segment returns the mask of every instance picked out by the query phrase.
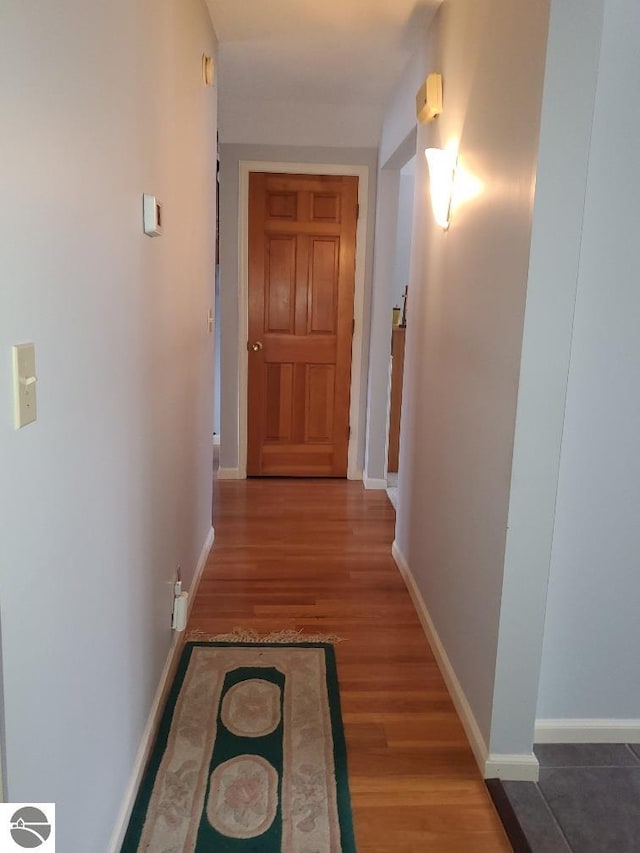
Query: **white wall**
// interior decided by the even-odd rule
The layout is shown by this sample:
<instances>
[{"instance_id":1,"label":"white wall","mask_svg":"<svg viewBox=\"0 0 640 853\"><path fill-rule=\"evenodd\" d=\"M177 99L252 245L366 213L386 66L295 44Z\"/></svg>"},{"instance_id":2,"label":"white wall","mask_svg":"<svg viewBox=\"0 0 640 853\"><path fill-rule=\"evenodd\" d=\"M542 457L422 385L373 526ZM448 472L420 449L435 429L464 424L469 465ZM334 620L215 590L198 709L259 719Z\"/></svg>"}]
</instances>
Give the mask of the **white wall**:
<instances>
[{"instance_id":1,"label":"white wall","mask_svg":"<svg viewBox=\"0 0 640 853\"><path fill-rule=\"evenodd\" d=\"M412 165L408 173L403 170L400 176L399 185L395 256L393 272L392 295L394 305L402 307L402 296L404 292L404 288L408 285L411 253L411 239L413 220L413 206L415 186L415 162L411 161Z\"/></svg>"},{"instance_id":2,"label":"white wall","mask_svg":"<svg viewBox=\"0 0 640 853\"><path fill-rule=\"evenodd\" d=\"M220 107L220 140L225 143L278 146L283 145L292 146L362 148L377 146L380 132L380 107L356 104L327 104L274 99L250 101L222 95ZM221 80L221 88L224 93L224 75Z\"/></svg>"},{"instance_id":3,"label":"white wall","mask_svg":"<svg viewBox=\"0 0 640 853\"><path fill-rule=\"evenodd\" d=\"M519 390L510 501L491 739L491 751L504 754L527 752L533 742L544 623L572 329L582 236L582 222L599 54L603 0L554 0L551 10L536 185L536 191Z\"/></svg>"},{"instance_id":4,"label":"white wall","mask_svg":"<svg viewBox=\"0 0 640 853\"><path fill-rule=\"evenodd\" d=\"M381 121L381 111L379 105L364 103L321 103L312 93L300 91L301 83L297 80L296 91L291 97L266 97L259 90L262 82L252 79L246 70L255 64L254 70L260 66L260 60L245 54L239 44L233 43L220 45L220 79L219 126L221 143L237 145L307 147L311 149L322 147L343 148L369 148L378 146ZM255 93L251 98L237 92L238 85ZM285 60L290 62L285 45L279 45ZM236 78L238 71L244 78L244 84Z\"/></svg>"},{"instance_id":5,"label":"white wall","mask_svg":"<svg viewBox=\"0 0 640 853\"><path fill-rule=\"evenodd\" d=\"M437 66L436 58L430 53L426 35L418 45L396 85L385 111L380 138L380 167L391 167L401 169L410 157L415 154L415 145L412 145L407 157L401 158L400 162L393 161L397 151L403 148L408 134L416 128L415 100L416 92L430 70L434 70Z\"/></svg>"},{"instance_id":6,"label":"white wall","mask_svg":"<svg viewBox=\"0 0 640 853\"><path fill-rule=\"evenodd\" d=\"M362 375L367 376L373 238L375 218L376 176L376 149L363 149L221 144L220 149L220 262L221 380L221 432L220 465L222 469L236 470L239 464L238 427L239 401L238 384L239 276L238 219L239 161L316 164L363 165L369 170L367 239L365 265L365 301L363 319L363 351L361 355ZM360 421L358 443L363 449L367 382L363 381L359 403ZM362 471L364 449L355 465Z\"/></svg>"},{"instance_id":7,"label":"white wall","mask_svg":"<svg viewBox=\"0 0 640 853\"><path fill-rule=\"evenodd\" d=\"M444 112L437 122L418 128L418 152L431 145L458 143L460 166L475 176L484 189L476 198L454 207L450 231L444 232L434 225L427 194L428 180L424 155L417 157L415 215L402 420L397 545L412 572L436 630L485 743L489 745L501 601L515 416L532 216L532 208L549 4L514 4L508 0L445 0L433 22L423 61L410 66L404 88L411 99L427 71L441 70L444 82ZM389 154L403 137L402 116L409 116L413 101L401 109L396 100L389 110L382 139Z\"/></svg>"},{"instance_id":8,"label":"white wall","mask_svg":"<svg viewBox=\"0 0 640 853\"><path fill-rule=\"evenodd\" d=\"M2 106L0 301L0 549L1 611L8 798L15 801L56 801L59 849L72 853L107 850L170 642L171 582L179 562L189 583L211 525L212 336L207 333L207 311L213 301L216 93L201 84L201 54L215 51L215 37L201 0L111 0L101 3L67 0L53 4L8 0L3 5L0 33L0 99ZM11 405L11 344L28 341L36 344L39 416L36 423L14 432ZM141 195L155 192L164 204L164 236L150 240L141 232Z\"/></svg>"},{"instance_id":9,"label":"white wall","mask_svg":"<svg viewBox=\"0 0 640 853\"><path fill-rule=\"evenodd\" d=\"M640 38L640 8L635 0L606 0L584 210L577 296L559 482L538 711L541 718L587 718L640 719L640 682L638 675L640 576L638 569L640 488L640 339L638 335L640 263L637 247L640 218L640 177L635 166L640 128L640 67L637 49Z\"/></svg>"}]
</instances>

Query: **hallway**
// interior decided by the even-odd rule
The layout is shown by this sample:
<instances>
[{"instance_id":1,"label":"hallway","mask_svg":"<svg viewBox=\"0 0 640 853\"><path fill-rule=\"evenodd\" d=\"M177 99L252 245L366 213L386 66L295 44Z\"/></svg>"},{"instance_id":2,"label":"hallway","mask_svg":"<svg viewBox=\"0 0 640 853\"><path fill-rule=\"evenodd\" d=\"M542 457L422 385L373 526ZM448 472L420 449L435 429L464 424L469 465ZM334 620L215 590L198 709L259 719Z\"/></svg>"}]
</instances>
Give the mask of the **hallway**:
<instances>
[{"instance_id":1,"label":"hallway","mask_svg":"<svg viewBox=\"0 0 640 853\"><path fill-rule=\"evenodd\" d=\"M394 531L394 513L384 491L365 491L361 483L338 480L272 480L220 481L216 485L214 523L216 538L194 602L190 627L209 634L226 632L238 626L265 633L294 627L310 633L337 634L345 639L336 646L343 715L348 749L350 785L358 853L449 853L479 853L510 850L399 572L390 554Z\"/></svg>"}]
</instances>

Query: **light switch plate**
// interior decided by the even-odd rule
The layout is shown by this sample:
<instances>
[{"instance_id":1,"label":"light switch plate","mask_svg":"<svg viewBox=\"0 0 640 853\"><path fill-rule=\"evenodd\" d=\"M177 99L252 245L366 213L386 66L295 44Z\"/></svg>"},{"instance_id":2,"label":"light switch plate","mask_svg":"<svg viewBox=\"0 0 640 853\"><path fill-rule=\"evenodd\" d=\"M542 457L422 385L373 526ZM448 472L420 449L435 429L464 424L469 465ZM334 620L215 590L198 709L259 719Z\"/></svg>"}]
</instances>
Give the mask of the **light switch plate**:
<instances>
[{"instance_id":1,"label":"light switch plate","mask_svg":"<svg viewBox=\"0 0 640 853\"><path fill-rule=\"evenodd\" d=\"M37 416L36 397L36 387L37 381L35 367L35 351L34 344L29 343L12 346L13 360L14 402L14 423L16 430L35 421Z\"/></svg>"},{"instance_id":2,"label":"light switch plate","mask_svg":"<svg viewBox=\"0 0 640 853\"><path fill-rule=\"evenodd\" d=\"M162 235L162 206L156 197L149 194L143 194L143 227L144 233L152 237Z\"/></svg>"}]
</instances>

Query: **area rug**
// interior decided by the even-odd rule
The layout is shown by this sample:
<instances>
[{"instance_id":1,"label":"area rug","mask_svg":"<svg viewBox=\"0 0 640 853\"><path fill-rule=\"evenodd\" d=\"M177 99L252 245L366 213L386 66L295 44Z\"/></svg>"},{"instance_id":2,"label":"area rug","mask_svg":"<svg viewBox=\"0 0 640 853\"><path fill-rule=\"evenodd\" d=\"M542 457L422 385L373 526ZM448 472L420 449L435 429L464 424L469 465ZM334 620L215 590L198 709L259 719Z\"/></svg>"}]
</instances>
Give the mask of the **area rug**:
<instances>
[{"instance_id":1,"label":"area rug","mask_svg":"<svg viewBox=\"0 0 640 853\"><path fill-rule=\"evenodd\" d=\"M355 849L349 797L346 754L333 646L319 643L258 643L188 642L184 650L122 848L122 853L249 853L354 853Z\"/></svg>"}]
</instances>

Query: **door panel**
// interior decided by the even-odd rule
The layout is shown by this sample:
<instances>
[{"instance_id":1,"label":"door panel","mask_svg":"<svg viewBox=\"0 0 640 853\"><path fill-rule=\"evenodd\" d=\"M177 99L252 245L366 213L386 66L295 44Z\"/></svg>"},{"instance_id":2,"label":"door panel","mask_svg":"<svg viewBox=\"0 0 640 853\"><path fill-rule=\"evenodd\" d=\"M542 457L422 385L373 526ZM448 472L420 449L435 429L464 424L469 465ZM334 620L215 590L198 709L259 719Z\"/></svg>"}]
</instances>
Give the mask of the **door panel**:
<instances>
[{"instance_id":1,"label":"door panel","mask_svg":"<svg viewBox=\"0 0 640 853\"><path fill-rule=\"evenodd\" d=\"M265 421L266 425L265 440L269 442L291 442L293 438L293 406L294 364L266 364L266 392L265 399L271 401L271 405L265 408Z\"/></svg>"},{"instance_id":2,"label":"door panel","mask_svg":"<svg viewBox=\"0 0 640 853\"><path fill-rule=\"evenodd\" d=\"M249 313L248 436L247 471L248 475L317 476L346 476L347 462L357 207L357 177L348 177L251 173L249 193Z\"/></svg>"},{"instance_id":3,"label":"door panel","mask_svg":"<svg viewBox=\"0 0 640 853\"><path fill-rule=\"evenodd\" d=\"M325 222L340 223L340 196L334 193L312 193L312 212L311 217L313 222Z\"/></svg>"},{"instance_id":4,"label":"door panel","mask_svg":"<svg viewBox=\"0 0 640 853\"><path fill-rule=\"evenodd\" d=\"M267 200L268 206L268 217L274 219L283 219L293 221L297 218L297 194L294 192L271 192L268 196Z\"/></svg>"},{"instance_id":5,"label":"door panel","mask_svg":"<svg viewBox=\"0 0 640 853\"><path fill-rule=\"evenodd\" d=\"M310 443L317 442L328 443L333 442L333 434L335 383L335 365L306 364L305 387L306 392L305 425L304 441Z\"/></svg>"},{"instance_id":6,"label":"door panel","mask_svg":"<svg viewBox=\"0 0 640 853\"><path fill-rule=\"evenodd\" d=\"M310 255L309 282L309 295L310 309L308 313L309 321L308 333L321 333L336 334L339 260L339 239L322 239L312 239Z\"/></svg>"},{"instance_id":7,"label":"door panel","mask_svg":"<svg viewBox=\"0 0 640 853\"><path fill-rule=\"evenodd\" d=\"M295 283L296 269L296 242L294 237L268 237L266 249L265 290L266 316L265 331L272 333L283 332L292 333L294 328Z\"/></svg>"}]
</instances>

